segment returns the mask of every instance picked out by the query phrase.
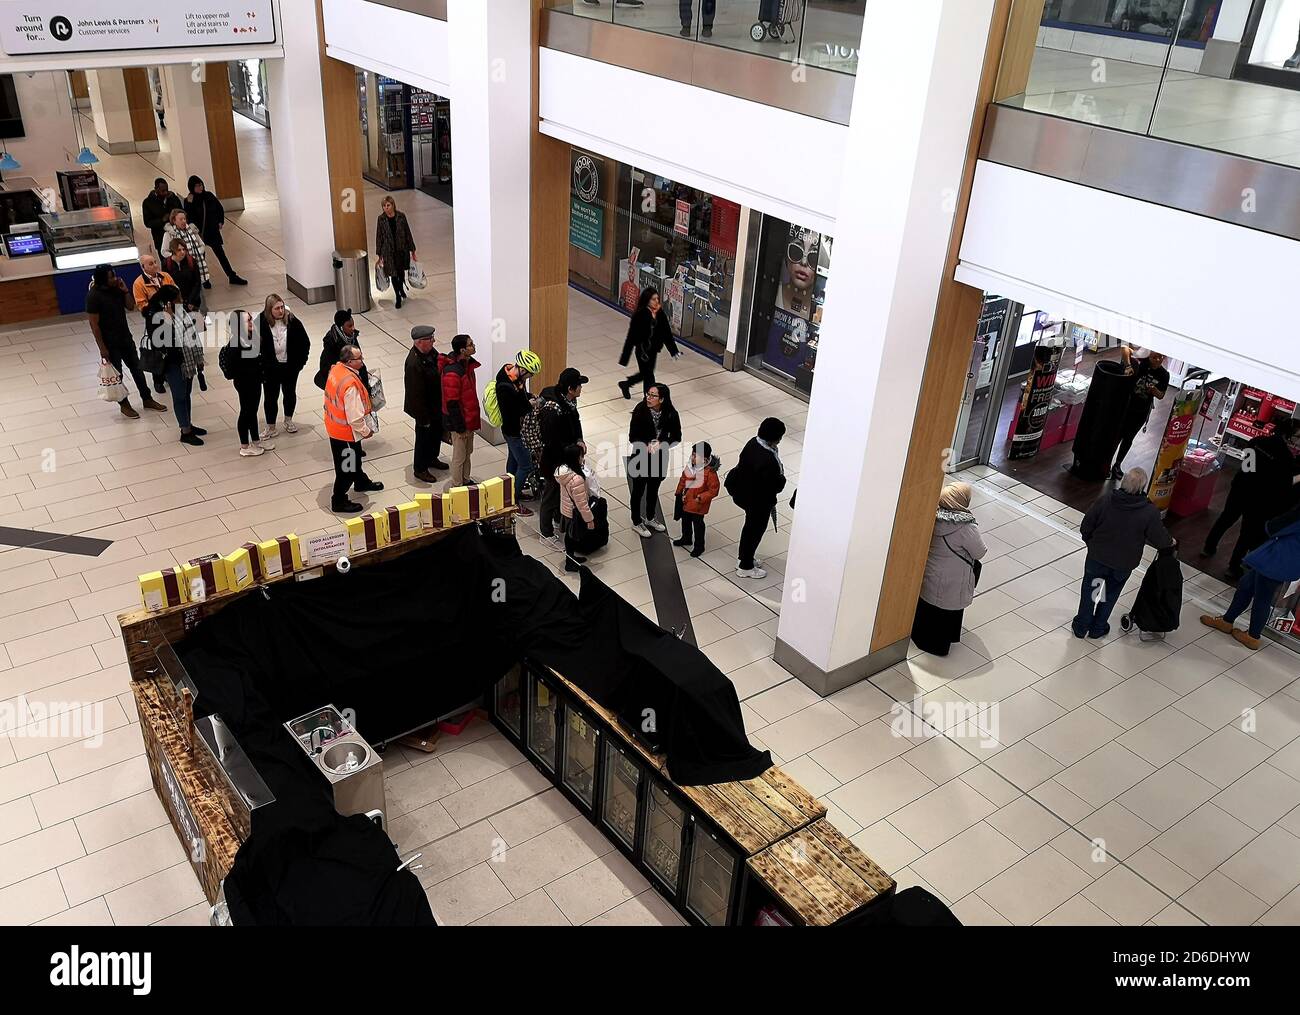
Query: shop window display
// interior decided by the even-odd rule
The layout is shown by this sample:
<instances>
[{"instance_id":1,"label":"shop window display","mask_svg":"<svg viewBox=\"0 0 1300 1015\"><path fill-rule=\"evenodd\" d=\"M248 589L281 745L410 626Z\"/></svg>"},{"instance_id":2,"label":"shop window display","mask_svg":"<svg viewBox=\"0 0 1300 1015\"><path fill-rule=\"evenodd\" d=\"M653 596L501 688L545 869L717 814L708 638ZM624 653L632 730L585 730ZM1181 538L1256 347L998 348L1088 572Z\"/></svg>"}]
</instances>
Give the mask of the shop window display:
<instances>
[{"instance_id":1,"label":"shop window display","mask_svg":"<svg viewBox=\"0 0 1300 1015\"><path fill-rule=\"evenodd\" d=\"M805 394L811 394L827 282L830 274L832 238L810 229L769 216L764 218L757 261L747 363L751 366L784 378Z\"/></svg>"},{"instance_id":2,"label":"shop window display","mask_svg":"<svg viewBox=\"0 0 1300 1015\"><path fill-rule=\"evenodd\" d=\"M632 294L650 286L661 294L676 338L719 359L727 341L735 275L740 205L640 169L575 148L572 152L570 223L570 280L575 286L630 313L636 306Z\"/></svg>"},{"instance_id":3,"label":"shop window display","mask_svg":"<svg viewBox=\"0 0 1300 1015\"><path fill-rule=\"evenodd\" d=\"M265 62L259 59L229 60L227 64L232 100L232 106L234 110L265 127L270 127L267 91L267 74Z\"/></svg>"},{"instance_id":4,"label":"shop window display","mask_svg":"<svg viewBox=\"0 0 1300 1015\"><path fill-rule=\"evenodd\" d=\"M1047 26L1158 40L1171 38L1177 29L1177 38L1180 43L1203 44L1212 35L1221 5L1221 0L1048 0L1044 8L1043 23Z\"/></svg>"},{"instance_id":5,"label":"shop window display","mask_svg":"<svg viewBox=\"0 0 1300 1015\"><path fill-rule=\"evenodd\" d=\"M567 727L564 741L562 778L564 785L589 807L593 805L595 798L595 779L597 762L599 732L581 713L571 709L567 715Z\"/></svg>"},{"instance_id":6,"label":"shop window display","mask_svg":"<svg viewBox=\"0 0 1300 1015\"><path fill-rule=\"evenodd\" d=\"M637 813L642 777L641 768L610 740L605 743L605 779L602 793L601 815L604 825L630 850L635 845Z\"/></svg>"}]
</instances>

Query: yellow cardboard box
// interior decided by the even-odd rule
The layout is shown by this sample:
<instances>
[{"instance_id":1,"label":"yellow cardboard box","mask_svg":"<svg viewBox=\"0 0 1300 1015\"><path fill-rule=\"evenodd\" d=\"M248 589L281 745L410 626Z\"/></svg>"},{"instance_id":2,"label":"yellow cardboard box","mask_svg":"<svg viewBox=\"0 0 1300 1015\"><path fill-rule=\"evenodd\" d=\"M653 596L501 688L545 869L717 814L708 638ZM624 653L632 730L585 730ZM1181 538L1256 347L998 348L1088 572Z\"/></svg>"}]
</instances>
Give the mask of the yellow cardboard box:
<instances>
[{"instance_id":1,"label":"yellow cardboard box","mask_svg":"<svg viewBox=\"0 0 1300 1015\"><path fill-rule=\"evenodd\" d=\"M262 573L266 579L276 578L302 569L303 563L300 541L296 534L290 534L258 543L258 552L261 562Z\"/></svg>"},{"instance_id":2,"label":"yellow cardboard box","mask_svg":"<svg viewBox=\"0 0 1300 1015\"><path fill-rule=\"evenodd\" d=\"M254 582L254 574L249 551L242 547L224 556L224 560L227 566L229 585L230 591L238 591L251 586Z\"/></svg>"},{"instance_id":3,"label":"yellow cardboard box","mask_svg":"<svg viewBox=\"0 0 1300 1015\"><path fill-rule=\"evenodd\" d=\"M422 512L419 504L413 501L385 509L389 538L389 542L396 542L419 534L422 530Z\"/></svg>"},{"instance_id":4,"label":"yellow cardboard box","mask_svg":"<svg viewBox=\"0 0 1300 1015\"><path fill-rule=\"evenodd\" d=\"M422 527L441 529L450 524L451 507L449 494L430 494L422 493L416 495L415 502L419 507Z\"/></svg>"},{"instance_id":5,"label":"yellow cardboard box","mask_svg":"<svg viewBox=\"0 0 1300 1015\"><path fill-rule=\"evenodd\" d=\"M451 504L450 524L462 524L482 516L482 496L479 486L454 487L448 493Z\"/></svg>"},{"instance_id":6,"label":"yellow cardboard box","mask_svg":"<svg viewBox=\"0 0 1300 1015\"><path fill-rule=\"evenodd\" d=\"M151 611L157 611L166 607L181 605L189 601L187 584L181 568L167 568L156 572L141 575L138 577L144 609Z\"/></svg>"},{"instance_id":7,"label":"yellow cardboard box","mask_svg":"<svg viewBox=\"0 0 1300 1015\"><path fill-rule=\"evenodd\" d=\"M383 511L374 511L359 517L347 520L345 524L348 536L349 552L355 554L375 550L390 543L387 514Z\"/></svg>"},{"instance_id":8,"label":"yellow cardboard box","mask_svg":"<svg viewBox=\"0 0 1300 1015\"><path fill-rule=\"evenodd\" d=\"M491 478L479 484L480 488L480 502L483 517L490 516L501 512L510 507L514 507L514 481L512 476L506 475Z\"/></svg>"},{"instance_id":9,"label":"yellow cardboard box","mask_svg":"<svg viewBox=\"0 0 1300 1015\"><path fill-rule=\"evenodd\" d=\"M183 571L188 599L192 602L202 601L230 590L229 569L225 559L215 553L202 557L193 559L183 567Z\"/></svg>"}]
</instances>

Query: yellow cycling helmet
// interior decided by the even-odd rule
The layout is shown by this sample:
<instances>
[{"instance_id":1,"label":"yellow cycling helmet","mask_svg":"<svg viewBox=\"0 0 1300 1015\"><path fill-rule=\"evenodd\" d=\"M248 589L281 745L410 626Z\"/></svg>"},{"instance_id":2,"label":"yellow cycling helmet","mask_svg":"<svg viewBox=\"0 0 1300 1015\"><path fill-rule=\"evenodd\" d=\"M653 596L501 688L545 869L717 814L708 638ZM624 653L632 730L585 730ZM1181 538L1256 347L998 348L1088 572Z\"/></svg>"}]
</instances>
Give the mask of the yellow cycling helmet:
<instances>
[{"instance_id":1,"label":"yellow cycling helmet","mask_svg":"<svg viewBox=\"0 0 1300 1015\"><path fill-rule=\"evenodd\" d=\"M540 375L542 368L542 363L540 358L535 352L525 349L518 352L515 358L516 365L522 369L533 375Z\"/></svg>"}]
</instances>

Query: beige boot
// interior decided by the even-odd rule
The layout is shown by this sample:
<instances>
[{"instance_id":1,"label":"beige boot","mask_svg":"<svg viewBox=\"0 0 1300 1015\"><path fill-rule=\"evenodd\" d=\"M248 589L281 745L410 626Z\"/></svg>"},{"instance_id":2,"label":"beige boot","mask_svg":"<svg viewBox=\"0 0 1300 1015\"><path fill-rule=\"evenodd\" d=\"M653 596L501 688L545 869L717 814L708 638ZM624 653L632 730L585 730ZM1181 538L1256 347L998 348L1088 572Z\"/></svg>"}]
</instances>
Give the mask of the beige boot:
<instances>
[{"instance_id":1,"label":"beige boot","mask_svg":"<svg viewBox=\"0 0 1300 1015\"><path fill-rule=\"evenodd\" d=\"M1201 615L1200 622L1204 625L1228 634L1232 634L1234 630L1234 625L1221 616Z\"/></svg>"},{"instance_id":2,"label":"beige boot","mask_svg":"<svg viewBox=\"0 0 1300 1015\"><path fill-rule=\"evenodd\" d=\"M1232 630L1232 636L1240 643L1253 651L1259 650L1261 646L1261 639L1251 636L1248 631L1237 629Z\"/></svg>"}]
</instances>

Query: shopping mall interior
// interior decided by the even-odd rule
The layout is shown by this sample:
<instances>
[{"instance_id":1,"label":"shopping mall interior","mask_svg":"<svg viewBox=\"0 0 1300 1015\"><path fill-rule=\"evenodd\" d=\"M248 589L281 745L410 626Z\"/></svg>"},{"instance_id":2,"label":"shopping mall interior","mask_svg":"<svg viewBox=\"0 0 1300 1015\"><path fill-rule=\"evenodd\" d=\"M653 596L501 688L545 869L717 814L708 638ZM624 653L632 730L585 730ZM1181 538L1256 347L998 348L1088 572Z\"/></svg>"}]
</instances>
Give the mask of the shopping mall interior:
<instances>
[{"instance_id":1,"label":"shopping mall interior","mask_svg":"<svg viewBox=\"0 0 1300 1015\"><path fill-rule=\"evenodd\" d=\"M563 0L317 0L297 23L279 0L251 0L243 19L199 2L185 20L146 0L167 41L98 37L89 18L0 33L0 925L125 926L286 924L1247 927L1300 924L1300 477L1300 361L1281 321L1300 254L1300 0ZM1076 626L1098 604L1096 504L1147 511L1106 624ZM203 261L210 283L159 301L154 276L174 240ZM185 339L142 373L130 361L178 319ZM252 329L253 395L233 364L243 323ZM940 526L974 525L978 561L956 551ZM1172 620L1142 620L1173 574ZM692 542L693 491L718 482ZM644 501L637 461L665 462ZM945 655L930 643L935 612L951 627ZM1241 614L1233 636L1201 622ZM311 345L295 363L297 324Z\"/></svg>"}]
</instances>

